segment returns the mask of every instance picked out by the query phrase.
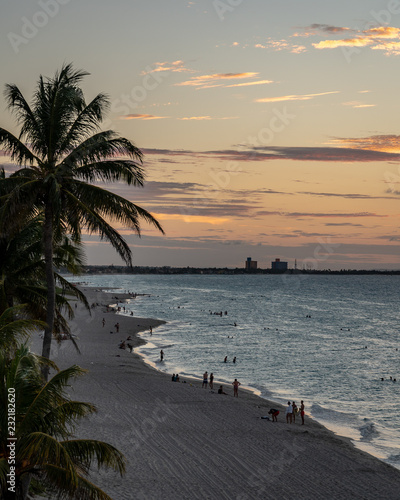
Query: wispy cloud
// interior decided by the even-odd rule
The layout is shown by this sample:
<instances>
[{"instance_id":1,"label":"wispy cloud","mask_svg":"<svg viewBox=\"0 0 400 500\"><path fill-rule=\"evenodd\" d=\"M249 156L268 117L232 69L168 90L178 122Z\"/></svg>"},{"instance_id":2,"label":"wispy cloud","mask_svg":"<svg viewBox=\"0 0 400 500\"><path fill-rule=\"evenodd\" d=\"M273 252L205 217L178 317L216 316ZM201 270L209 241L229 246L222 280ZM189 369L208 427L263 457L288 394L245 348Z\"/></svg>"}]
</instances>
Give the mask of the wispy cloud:
<instances>
[{"instance_id":1,"label":"wispy cloud","mask_svg":"<svg viewBox=\"0 0 400 500\"><path fill-rule=\"evenodd\" d=\"M123 115L119 116L119 119L128 120L138 119L141 120L151 120L164 119L169 117L163 116L159 116L147 114L126 114L128 115Z\"/></svg>"},{"instance_id":2,"label":"wispy cloud","mask_svg":"<svg viewBox=\"0 0 400 500\"><path fill-rule=\"evenodd\" d=\"M181 120L193 120L198 121L209 120L213 119L209 116L191 116L193 117L188 117L178 118Z\"/></svg>"},{"instance_id":3,"label":"wispy cloud","mask_svg":"<svg viewBox=\"0 0 400 500\"><path fill-rule=\"evenodd\" d=\"M273 83L275 83L271 80L260 80L258 81L248 82L226 85L226 88L233 87L254 86L252 85L263 85Z\"/></svg>"},{"instance_id":4,"label":"wispy cloud","mask_svg":"<svg viewBox=\"0 0 400 500\"><path fill-rule=\"evenodd\" d=\"M369 104L363 103L359 101L351 101L342 103L344 106L347 106L355 108L365 108L374 107L377 105L373 104Z\"/></svg>"},{"instance_id":5,"label":"wispy cloud","mask_svg":"<svg viewBox=\"0 0 400 500\"><path fill-rule=\"evenodd\" d=\"M299 192L299 194L314 196L321 197L336 197L350 199L360 199L365 200L365 199L369 200L374 199L388 199L390 198L395 199L398 197L392 196L375 196L366 194L356 193L337 193L315 192L307 192Z\"/></svg>"},{"instance_id":6,"label":"wispy cloud","mask_svg":"<svg viewBox=\"0 0 400 500\"><path fill-rule=\"evenodd\" d=\"M364 217L378 217L380 218L389 216L385 215L367 212L362 212L348 213L342 212L338 213L332 212L333 213L325 212L276 212L260 211L256 213L258 216L273 215L281 215L286 217L297 218L350 218L357 217L355 218Z\"/></svg>"},{"instance_id":7,"label":"wispy cloud","mask_svg":"<svg viewBox=\"0 0 400 500\"><path fill-rule=\"evenodd\" d=\"M302 28L298 28L300 31L293 34L292 37L307 37L314 36L320 33L339 34L345 33L353 31L349 28L345 27L339 27L332 25L324 24L320 24L314 23L307 27Z\"/></svg>"},{"instance_id":8,"label":"wispy cloud","mask_svg":"<svg viewBox=\"0 0 400 500\"><path fill-rule=\"evenodd\" d=\"M209 158L248 162L253 161L287 160L302 161L337 162L379 162L400 161L400 154L377 150L339 147L270 147L254 147L243 150L225 150L203 151L179 150L153 149L144 149L144 153L149 155L153 154L171 156L188 156L194 158Z\"/></svg>"},{"instance_id":9,"label":"wispy cloud","mask_svg":"<svg viewBox=\"0 0 400 500\"><path fill-rule=\"evenodd\" d=\"M214 120L226 120L237 119L240 117L213 117L206 115L208 116L196 116L177 118L180 120L191 120L195 121Z\"/></svg>"},{"instance_id":10,"label":"wispy cloud","mask_svg":"<svg viewBox=\"0 0 400 500\"><path fill-rule=\"evenodd\" d=\"M340 92L338 91L328 91L330 92L325 92L312 94L296 95L291 95L272 97L262 98L254 100L254 102L258 102L263 103L270 102L293 101L297 101L310 100L316 97L321 96L332 94L336 94Z\"/></svg>"},{"instance_id":11,"label":"wispy cloud","mask_svg":"<svg viewBox=\"0 0 400 500\"><path fill-rule=\"evenodd\" d=\"M256 72L244 72L242 73L219 73L207 75L202 75L193 77L188 80L175 84L175 86L192 86L197 88L195 89L202 89L216 87L221 87L242 86L242 84L226 84L227 81L235 80L250 79L255 78L260 74ZM266 83L272 83L266 79L262 81L258 80L255 82L261 82L259 84ZM251 84L256 84L258 83L254 83Z\"/></svg>"},{"instance_id":12,"label":"wispy cloud","mask_svg":"<svg viewBox=\"0 0 400 500\"><path fill-rule=\"evenodd\" d=\"M154 63L153 68L141 72L141 75L144 75L157 72L175 72L179 73L184 72L194 72L194 70L185 67L184 62L179 60L172 62L158 62Z\"/></svg>"},{"instance_id":13,"label":"wispy cloud","mask_svg":"<svg viewBox=\"0 0 400 500\"><path fill-rule=\"evenodd\" d=\"M307 50L304 45L294 44L289 41L285 39L275 40L270 37L268 37L264 42L255 44L253 48L265 49L275 51L284 51L282 50L288 51L292 53L301 53Z\"/></svg>"},{"instance_id":14,"label":"wispy cloud","mask_svg":"<svg viewBox=\"0 0 400 500\"><path fill-rule=\"evenodd\" d=\"M207 216L195 215L191 215L176 213L171 214L159 213L154 213L153 211L153 215L160 221L169 220L181 220L187 223L198 223L216 225L220 225L225 223L230 219L226 218Z\"/></svg>"}]
</instances>

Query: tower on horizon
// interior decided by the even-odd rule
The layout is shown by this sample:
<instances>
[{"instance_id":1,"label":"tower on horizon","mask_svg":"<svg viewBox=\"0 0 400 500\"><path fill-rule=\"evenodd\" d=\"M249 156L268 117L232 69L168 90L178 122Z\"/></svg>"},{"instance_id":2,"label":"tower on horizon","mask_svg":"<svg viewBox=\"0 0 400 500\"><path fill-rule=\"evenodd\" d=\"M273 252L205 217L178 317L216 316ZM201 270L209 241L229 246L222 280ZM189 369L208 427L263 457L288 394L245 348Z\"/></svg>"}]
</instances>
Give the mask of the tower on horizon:
<instances>
[{"instance_id":1,"label":"tower on horizon","mask_svg":"<svg viewBox=\"0 0 400 500\"><path fill-rule=\"evenodd\" d=\"M257 269L257 261L253 261L251 257L248 257L245 262L245 270L248 271L254 270Z\"/></svg>"}]
</instances>

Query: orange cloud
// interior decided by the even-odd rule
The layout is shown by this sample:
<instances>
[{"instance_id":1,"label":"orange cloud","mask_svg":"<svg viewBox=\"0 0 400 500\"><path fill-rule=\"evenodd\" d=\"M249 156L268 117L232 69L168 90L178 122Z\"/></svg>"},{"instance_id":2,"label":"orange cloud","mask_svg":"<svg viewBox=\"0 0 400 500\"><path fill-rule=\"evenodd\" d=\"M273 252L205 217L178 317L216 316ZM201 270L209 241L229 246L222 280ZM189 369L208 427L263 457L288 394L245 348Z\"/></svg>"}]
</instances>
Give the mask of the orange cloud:
<instances>
[{"instance_id":1,"label":"orange cloud","mask_svg":"<svg viewBox=\"0 0 400 500\"><path fill-rule=\"evenodd\" d=\"M391 27L387 26L379 26L362 32L364 33L372 36L372 37L381 39L382 38L388 38L392 39L399 38L400 34L400 28Z\"/></svg>"},{"instance_id":2,"label":"orange cloud","mask_svg":"<svg viewBox=\"0 0 400 500\"><path fill-rule=\"evenodd\" d=\"M155 67L155 68L151 69L148 71L143 71L142 70L141 75L145 75L150 73L159 72L169 71L172 72L192 72L194 71L184 67L184 62L180 60L178 60L171 63L165 62L158 62L154 63Z\"/></svg>"},{"instance_id":3,"label":"orange cloud","mask_svg":"<svg viewBox=\"0 0 400 500\"><path fill-rule=\"evenodd\" d=\"M359 32L360 36L350 38L335 40L325 40L312 44L315 49L332 49L340 47L369 47L373 50L382 50L386 52L386 55L400 55L400 42L393 42L387 40L400 40L400 28L385 26L379 26Z\"/></svg>"},{"instance_id":4,"label":"orange cloud","mask_svg":"<svg viewBox=\"0 0 400 500\"><path fill-rule=\"evenodd\" d=\"M373 39L366 37L356 37L356 38L337 40L327 40L311 44L317 49L324 49L328 48L331 49L341 47L364 47L372 44L374 41Z\"/></svg>"},{"instance_id":5,"label":"orange cloud","mask_svg":"<svg viewBox=\"0 0 400 500\"><path fill-rule=\"evenodd\" d=\"M371 136L358 138L335 138L333 142L353 148L373 151L377 151L393 153L400 153L400 135L375 135Z\"/></svg>"},{"instance_id":6,"label":"orange cloud","mask_svg":"<svg viewBox=\"0 0 400 500\"><path fill-rule=\"evenodd\" d=\"M298 95L291 95L275 97L257 99L253 102L262 102L260 103L271 102L291 101L300 100L309 100L314 98L314 97L326 95L339 93L339 91L329 91L331 92L318 93L314 94Z\"/></svg>"},{"instance_id":7,"label":"orange cloud","mask_svg":"<svg viewBox=\"0 0 400 500\"><path fill-rule=\"evenodd\" d=\"M214 225L220 225L225 223L229 221L229 218L224 218L205 216L201 216L181 214L172 214L156 213L151 214L158 220L179 220L183 221L187 223L202 223Z\"/></svg>"},{"instance_id":8,"label":"orange cloud","mask_svg":"<svg viewBox=\"0 0 400 500\"><path fill-rule=\"evenodd\" d=\"M235 79L243 79L252 78L256 77L259 73L253 72L245 72L241 73L220 73L208 75L204 75L193 77L189 80L175 84L175 86L194 86L198 88L209 88L217 86L228 86L217 82Z\"/></svg>"},{"instance_id":9,"label":"orange cloud","mask_svg":"<svg viewBox=\"0 0 400 500\"><path fill-rule=\"evenodd\" d=\"M257 85L275 83L271 80L262 80L258 81L250 82L239 83L225 86L228 88L231 87L237 87L248 86Z\"/></svg>"},{"instance_id":10,"label":"orange cloud","mask_svg":"<svg viewBox=\"0 0 400 500\"><path fill-rule=\"evenodd\" d=\"M400 53L400 42L389 42L391 43L386 43L377 45L373 47L370 48L373 50L382 50L386 51L386 55L399 55Z\"/></svg>"},{"instance_id":11,"label":"orange cloud","mask_svg":"<svg viewBox=\"0 0 400 500\"><path fill-rule=\"evenodd\" d=\"M346 106L350 106L354 108L361 108L374 107L377 105L373 104L365 104L361 102L357 101L349 101L351 102L347 102L341 103Z\"/></svg>"}]
</instances>

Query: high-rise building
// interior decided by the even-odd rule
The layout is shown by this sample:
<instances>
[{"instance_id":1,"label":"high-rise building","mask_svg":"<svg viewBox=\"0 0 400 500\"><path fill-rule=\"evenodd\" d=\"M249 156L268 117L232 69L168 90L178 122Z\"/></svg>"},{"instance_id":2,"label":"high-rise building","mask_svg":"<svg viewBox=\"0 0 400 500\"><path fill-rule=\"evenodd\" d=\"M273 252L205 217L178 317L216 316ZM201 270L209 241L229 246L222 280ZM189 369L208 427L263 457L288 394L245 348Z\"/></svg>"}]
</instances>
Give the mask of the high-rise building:
<instances>
[{"instance_id":1,"label":"high-rise building","mask_svg":"<svg viewBox=\"0 0 400 500\"><path fill-rule=\"evenodd\" d=\"M281 271L286 271L288 268L288 262L281 261L280 258L276 258L275 261L271 262L271 268L272 270Z\"/></svg>"},{"instance_id":2,"label":"high-rise building","mask_svg":"<svg viewBox=\"0 0 400 500\"><path fill-rule=\"evenodd\" d=\"M257 261L254 261L250 258L252 257L248 257L245 262L245 267L246 271L254 270L257 269Z\"/></svg>"}]
</instances>

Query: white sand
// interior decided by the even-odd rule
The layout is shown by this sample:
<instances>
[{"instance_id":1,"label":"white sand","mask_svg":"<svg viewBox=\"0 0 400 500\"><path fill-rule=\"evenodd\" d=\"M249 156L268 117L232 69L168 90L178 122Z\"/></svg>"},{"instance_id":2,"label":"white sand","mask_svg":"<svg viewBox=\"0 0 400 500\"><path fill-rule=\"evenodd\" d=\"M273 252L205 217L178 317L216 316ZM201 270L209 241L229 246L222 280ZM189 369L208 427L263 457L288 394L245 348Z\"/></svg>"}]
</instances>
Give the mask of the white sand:
<instances>
[{"instance_id":1,"label":"white sand","mask_svg":"<svg viewBox=\"0 0 400 500\"><path fill-rule=\"evenodd\" d=\"M141 342L133 333L158 324L157 320L141 319L107 313L102 305L94 308L91 316L79 306L71 328L78 337L82 355L77 354L68 340L53 349L53 358L61 369L75 363L89 370L89 374L76 381L72 395L74 399L92 402L98 407L98 413L82 422L77 431L78 436L108 441L122 451L127 459L127 472L123 479L108 470L94 474L93 479L115 500L134 499L159 500L284 499L343 499L400 500L400 471L357 449L346 439L338 437L306 416L306 425L301 426L299 417L295 424L286 424L282 407L277 424L260 418L271 408L280 406L239 389L239 398L233 398L233 388L225 387L226 397L202 388L200 382L173 383L170 376L159 372L146 365L138 355L119 349L117 343L132 334L136 346ZM114 302L107 293L85 288L89 301L101 304ZM120 333L109 334L117 320L120 324ZM38 349L40 338L33 343ZM107 326L102 327L103 316Z\"/></svg>"}]
</instances>

